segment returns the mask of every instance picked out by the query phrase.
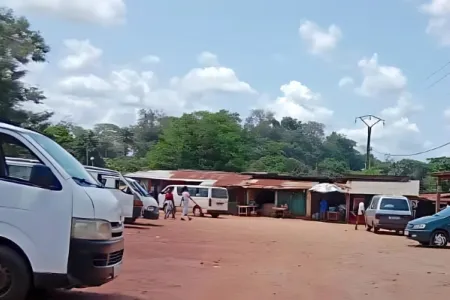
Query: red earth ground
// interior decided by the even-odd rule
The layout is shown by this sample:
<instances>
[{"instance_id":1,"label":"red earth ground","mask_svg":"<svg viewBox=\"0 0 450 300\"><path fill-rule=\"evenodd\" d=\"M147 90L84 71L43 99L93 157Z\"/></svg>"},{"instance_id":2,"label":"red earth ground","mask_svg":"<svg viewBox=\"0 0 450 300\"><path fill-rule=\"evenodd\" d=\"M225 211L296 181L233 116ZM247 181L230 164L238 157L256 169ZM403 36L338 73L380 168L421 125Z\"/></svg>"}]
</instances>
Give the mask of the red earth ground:
<instances>
[{"instance_id":1,"label":"red earth ground","mask_svg":"<svg viewBox=\"0 0 450 300\"><path fill-rule=\"evenodd\" d=\"M67 292L56 292L44 299L85 300L120 300L143 299L173 300L182 299L245 300L284 299L351 300L362 299L403 300L448 299L450 292L450 251L446 249L432 249L420 247L403 237L385 233L377 234L366 232L362 226L358 232L351 226L307 221L223 216L219 219L205 218L196 218L191 222L177 220L139 221L136 226L129 226L126 230L126 251L122 273L116 280L101 287Z\"/></svg>"}]
</instances>

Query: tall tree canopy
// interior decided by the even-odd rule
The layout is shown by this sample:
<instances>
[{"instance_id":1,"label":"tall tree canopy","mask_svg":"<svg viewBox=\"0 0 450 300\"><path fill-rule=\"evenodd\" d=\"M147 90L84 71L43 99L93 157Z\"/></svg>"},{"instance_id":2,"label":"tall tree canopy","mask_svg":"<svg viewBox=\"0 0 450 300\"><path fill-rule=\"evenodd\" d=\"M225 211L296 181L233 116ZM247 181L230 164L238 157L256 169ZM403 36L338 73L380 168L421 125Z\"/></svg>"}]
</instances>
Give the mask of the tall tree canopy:
<instances>
[{"instance_id":1,"label":"tall tree canopy","mask_svg":"<svg viewBox=\"0 0 450 300\"><path fill-rule=\"evenodd\" d=\"M30 102L40 104L45 98L42 92L37 87L30 86L22 81L23 78L26 74L27 65L31 62L45 62L46 56L50 49L38 31L34 31L30 29L30 25L26 18L22 17L16 17L11 9L0 8L0 119L9 122L14 122L26 127L42 130L49 124L48 121L53 114L49 112L44 112L38 113L25 109L25 105Z\"/></svg>"}]
</instances>

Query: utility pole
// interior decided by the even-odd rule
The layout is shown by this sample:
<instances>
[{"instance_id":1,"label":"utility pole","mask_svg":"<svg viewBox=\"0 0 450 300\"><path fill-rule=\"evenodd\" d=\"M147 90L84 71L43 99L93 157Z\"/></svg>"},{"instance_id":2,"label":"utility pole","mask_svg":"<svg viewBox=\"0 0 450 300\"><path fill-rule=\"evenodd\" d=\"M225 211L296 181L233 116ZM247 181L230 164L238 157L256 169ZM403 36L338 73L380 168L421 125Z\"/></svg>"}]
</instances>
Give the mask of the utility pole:
<instances>
[{"instance_id":1,"label":"utility pole","mask_svg":"<svg viewBox=\"0 0 450 300\"><path fill-rule=\"evenodd\" d=\"M370 160L371 140L372 128L377 124L381 122L383 122L383 126L385 124L385 120L382 119L374 115L365 115L355 118L355 124L359 118L367 127L367 138L366 159L366 170L370 169ZM374 118L375 122L368 123L367 120L372 120Z\"/></svg>"}]
</instances>

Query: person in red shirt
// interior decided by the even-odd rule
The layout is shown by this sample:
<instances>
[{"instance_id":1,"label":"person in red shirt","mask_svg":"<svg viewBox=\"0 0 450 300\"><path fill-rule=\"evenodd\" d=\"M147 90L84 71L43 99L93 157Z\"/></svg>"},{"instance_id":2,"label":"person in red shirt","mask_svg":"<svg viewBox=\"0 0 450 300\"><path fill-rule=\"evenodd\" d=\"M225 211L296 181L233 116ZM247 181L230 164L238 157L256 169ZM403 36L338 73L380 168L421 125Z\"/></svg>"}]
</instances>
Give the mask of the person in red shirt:
<instances>
[{"instance_id":1,"label":"person in red shirt","mask_svg":"<svg viewBox=\"0 0 450 300\"><path fill-rule=\"evenodd\" d=\"M165 195L166 209L166 213L165 218L166 218L171 214L173 219L175 219L176 208L175 206L173 194L173 188L169 188L166 192Z\"/></svg>"}]
</instances>

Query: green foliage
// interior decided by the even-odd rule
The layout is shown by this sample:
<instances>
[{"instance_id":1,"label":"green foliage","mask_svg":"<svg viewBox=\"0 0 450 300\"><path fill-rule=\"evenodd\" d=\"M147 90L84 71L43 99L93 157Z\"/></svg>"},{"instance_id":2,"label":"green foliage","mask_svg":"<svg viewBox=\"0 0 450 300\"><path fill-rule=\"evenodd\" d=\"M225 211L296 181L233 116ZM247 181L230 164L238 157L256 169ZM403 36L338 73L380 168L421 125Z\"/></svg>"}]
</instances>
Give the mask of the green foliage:
<instances>
[{"instance_id":1,"label":"green foliage","mask_svg":"<svg viewBox=\"0 0 450 300\"><path fill-rule=\"evenodd\" d=\"M26 18L22 17L16 17L10 9L0 8L0 120L17 123L24 127L43 131L48 124L48 120L53 114L48 112L34 113L23 108L24 104L31 102L39 104L46 98L41 91L35 87L27 85L21 80L26 74L25 67L31 62L45 62L47 54L50 50L40 33L30 29L30 25Z\"/></svg>"}]
</instances>

